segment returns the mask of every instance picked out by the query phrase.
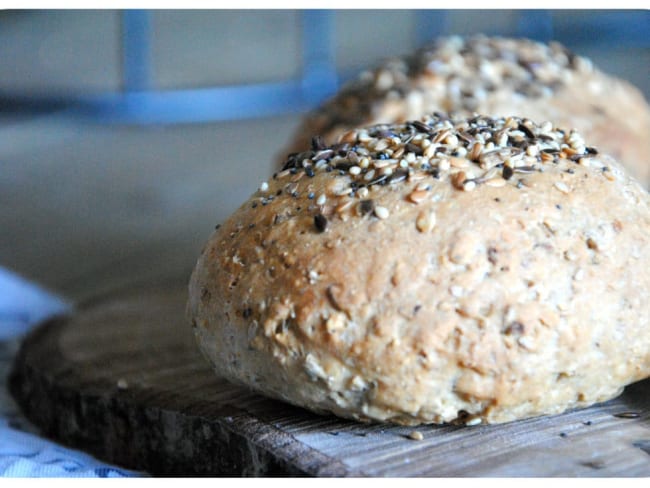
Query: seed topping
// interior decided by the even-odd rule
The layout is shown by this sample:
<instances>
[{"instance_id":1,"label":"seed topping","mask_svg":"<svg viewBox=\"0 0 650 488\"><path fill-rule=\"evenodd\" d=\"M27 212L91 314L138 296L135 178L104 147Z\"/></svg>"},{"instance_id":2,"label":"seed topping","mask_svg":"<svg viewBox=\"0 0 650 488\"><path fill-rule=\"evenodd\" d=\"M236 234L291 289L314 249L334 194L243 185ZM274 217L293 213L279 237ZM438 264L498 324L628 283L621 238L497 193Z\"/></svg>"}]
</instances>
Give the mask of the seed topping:
<instances>
[{"instance_id":1,"label":"seed topping","mask_svg":"<svg viewBox=\"0 0 650 488\"><path fill-rule=\"evenodd\" d=\"M375 206L374 211L375 215L380 219L387 219L389 216L389 211L386 207L380 206Z\"/></svg>"},{"instance_id":2,"label":"seed topping","mask_svg":"<svg viewBox=\"0 0 650 488\"><path fill-rule=\"evenodd\" d=\"M326 217L320 213L315 215L314 220L314 224L316 228L319 232L323 232L326 230L328 222Z\"/></svg>"},{"instance_id":3,"label":"seed topping","mask_svg":"<svg viewBox=\"0 0 650 488\"><path fill-rule=\"evenodd\" d=\"M480 192L482 187L515 189L524 192L535 186L534 173L553 172L551 184L560 194L569 195L585 172L593 172L595 177L608 178L612 171L603 171L601 162L586 164L579 163L584 159L594 160L599 151L587 145L576 131L559 129L548 122L537 124L524 117L489 117L476 114L470 118L456 117L441 113L434 113L416 121L394 124L379 124L349 131L335 144L326 147L315 137L311 149L289 155L281 171L261 187L253 204L269 205L275 200L289 197L310 202L304 207L313 215L315 228L322 233L335 218L348 219L347 215L371 216L381 220L400 214L384 201L387 194L376 192L381 187L387 187L399 193L405 203L422 207L423 211L417 218L416 227L420 232L427 232L435 226L435 214L428 209L437 202L434 189L448 183L456 192Z\"/></svg>"},{"instance_id":4,"label":"seed topping","mask_svg":"<svg viewBox=\"0 0 650 488\"><path fill-rule=\"evenodd\" d=\"M321 130L325 133L337 127L345 128L363 125L366 121L365 111L370 112L374 105L381 105L386 98L412 101L422 99L421 81L424 77L429 84L432 78L439 80L435 106L446 106L455 111L474 112L490 93L503 92L513 97L523 96L530 98L548 98L561 87L569 83L574 74L593 72L593 68L587 59L575 55L564 46L556 42L545 44L525 39L511 39L479 35L468 37L451 36L439 38L408 56L386 59L373 70L366 71L346 84L337 96L323 104L317 113L326 121ZM428 134L431 128L416 122L410 122L412 134ZM526 134L530 131L527 125L511 125ZM502 134L494 140L495 145L505 140L508 134ZM441 141L455 134L440 134L435 142ZM389 141L379 143L379 147L389 147Z\"/></svg>"}]
</instances>

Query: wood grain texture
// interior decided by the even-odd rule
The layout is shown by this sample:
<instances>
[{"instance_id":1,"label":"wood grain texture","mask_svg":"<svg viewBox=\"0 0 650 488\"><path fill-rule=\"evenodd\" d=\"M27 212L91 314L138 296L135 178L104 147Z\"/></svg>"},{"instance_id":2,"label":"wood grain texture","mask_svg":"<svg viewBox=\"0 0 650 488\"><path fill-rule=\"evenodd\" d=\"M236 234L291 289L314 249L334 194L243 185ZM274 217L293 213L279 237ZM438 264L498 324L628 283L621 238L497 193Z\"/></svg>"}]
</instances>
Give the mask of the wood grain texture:
<instances>
[{"instance_id":1,"label":"wood grain texture","mask_svg":"<svg viewBox=\"0 0 650 488\"><path fill-rule=\"evenodd\" d=\"M411 428L375 424L369 425L314 414L287 404L265 398L216 377L200 355L184 318L186 290L177 286L128 291L85 305L73 317L56 319L41 326L26 339L16 359L10 380L10 389L26 415L50 437L114 463L159 475L238 475L363 476L650 476L650 379L628 387L622 396L607 403L559 415L491 426L432 426L419 428L424 440L410 440Z\"/></svg>"}]
</instances>

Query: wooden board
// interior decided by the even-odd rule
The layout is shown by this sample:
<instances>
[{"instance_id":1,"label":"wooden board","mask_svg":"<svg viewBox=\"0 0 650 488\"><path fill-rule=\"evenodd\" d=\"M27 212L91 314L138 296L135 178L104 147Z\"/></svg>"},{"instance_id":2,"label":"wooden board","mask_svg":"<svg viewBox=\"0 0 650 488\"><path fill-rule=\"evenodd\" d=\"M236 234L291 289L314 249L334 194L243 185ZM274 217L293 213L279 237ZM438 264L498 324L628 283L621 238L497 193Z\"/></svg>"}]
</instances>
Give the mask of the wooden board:
<instances>
[{"instance_id":1,"label":"wooden board","mask_svg":"<svg viewBox=\"0 0 650 488\"><path fill-rule=\"evenodd\" d=\"M143 290L133 290L88 304L70 318L57 319L43 325L27 338L17 356L10 380L10 390L28 417L50 438L87 451L107 461L158 475L275 475L354 476L650 476L650 379L628 387L622 396L604 404L556 416L533 419L493 426L433 426L418 428L425 438L419 441L408 439L412 428L381 425L366 425L319 415L257 395L216 377L199 353L184 319L185 288L172 287Z\"/></svg>"}]
</instances>

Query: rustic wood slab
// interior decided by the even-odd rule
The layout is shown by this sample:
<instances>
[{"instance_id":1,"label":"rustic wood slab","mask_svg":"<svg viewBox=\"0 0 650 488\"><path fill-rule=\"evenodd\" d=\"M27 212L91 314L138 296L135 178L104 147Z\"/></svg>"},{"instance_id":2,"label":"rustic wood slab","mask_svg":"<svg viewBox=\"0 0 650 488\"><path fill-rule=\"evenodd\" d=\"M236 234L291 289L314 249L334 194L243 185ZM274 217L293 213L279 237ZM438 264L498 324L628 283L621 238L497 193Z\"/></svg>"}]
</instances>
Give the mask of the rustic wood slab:
<instances>
[{"instance_id":1,"label":"rustic wood slab","mask_svg":"<svg viewBox=\"0 0 650 488\"><path fill-rule=\"evenodd\" d=\"M431 426L418 429L425 437L420 442L407 437L413 428L362 424L313 414L302 409L262 397L215 377L199 353L184 319L185 288L169 287L129 291L85 305L73 317L56 319L42 325L26 339L16 359L10 380L10 390L26 414L47 436L116 464L158 475L300 475L329 476L650 476L650 379L631 386L619 398L597 406L560 415L491 426Z\"/></svg>"}]
</instances>

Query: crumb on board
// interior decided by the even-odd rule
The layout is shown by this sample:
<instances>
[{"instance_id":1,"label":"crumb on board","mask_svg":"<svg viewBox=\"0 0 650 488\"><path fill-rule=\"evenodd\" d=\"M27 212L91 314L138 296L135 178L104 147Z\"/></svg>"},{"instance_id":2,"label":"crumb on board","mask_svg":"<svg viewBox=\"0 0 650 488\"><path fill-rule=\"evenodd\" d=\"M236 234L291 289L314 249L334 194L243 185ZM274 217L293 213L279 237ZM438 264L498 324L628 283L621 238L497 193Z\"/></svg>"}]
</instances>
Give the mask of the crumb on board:
<instances>
[{"instance_id":1,"label":"crumb on board","mask_svg":"<svg viewBox=\"0 0 650 488\"><path fill-rule=\"evenodd\" d=\"M424 438L423 434L419 431L417 430L413 430L415 431L411 431L408 435L408 438L412 440L419 441L423 440Z\"/></svg>"}]
</instances>

